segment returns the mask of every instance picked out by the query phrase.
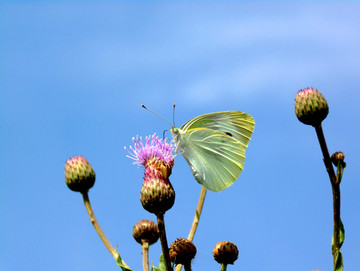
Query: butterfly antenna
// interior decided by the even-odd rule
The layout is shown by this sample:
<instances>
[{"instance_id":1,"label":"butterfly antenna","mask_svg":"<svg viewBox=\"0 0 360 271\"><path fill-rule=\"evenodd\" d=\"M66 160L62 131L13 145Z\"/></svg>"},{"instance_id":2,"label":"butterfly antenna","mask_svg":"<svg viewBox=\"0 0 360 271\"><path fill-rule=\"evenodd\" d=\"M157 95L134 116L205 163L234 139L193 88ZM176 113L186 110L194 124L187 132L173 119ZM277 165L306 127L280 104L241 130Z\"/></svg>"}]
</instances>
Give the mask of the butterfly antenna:
<instances>
[{"instance_id":1,"label":"butterfly antenna","mask_svg":"<svg viewBox=\"0 0 360 271\"><path fill-rule=\"evenodd\" d=\"M171 127L173 125L167 120L151 110L144 105L142 103L141 106L145 109L149 111L160 118L165 121L169 124L170 124Z\"/></svg>"},{"instance_id":2,"label":"butterfly antenna","mask_svg":"<svg viewBox=\"0 0 360 271\"><path fill-rule=\"evenodd\" d=\"M177 127L175 125L175 104L173 104L173 127Z\"/></svg>"}]
</instances>

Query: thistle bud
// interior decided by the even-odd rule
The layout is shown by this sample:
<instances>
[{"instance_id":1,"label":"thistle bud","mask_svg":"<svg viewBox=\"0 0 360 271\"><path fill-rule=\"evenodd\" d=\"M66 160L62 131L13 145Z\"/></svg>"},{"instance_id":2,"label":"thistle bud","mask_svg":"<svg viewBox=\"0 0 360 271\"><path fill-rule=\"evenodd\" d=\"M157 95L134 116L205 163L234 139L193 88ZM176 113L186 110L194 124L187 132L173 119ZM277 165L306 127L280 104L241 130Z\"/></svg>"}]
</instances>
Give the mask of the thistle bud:
<instances>
[{"instance_id":1,"label":"thistle bud","mask_svg":"<svg viewBox=\"0 0 360 271\"><path fill-rule=\"evenodd\" d=\"M340 151L333 153L331 157L331 160L334 165L337 166L340 164L345 165L344 159L345 157L344 153Z\"/></svg>"},{"instance_id":2,"label":"thistle bud","mask_svg":"<svg viewBox=\"0 0 360 271\"><path fill-rule=\"evenodd\" d=\"M295 101L295 112L298 119L304 124L311 125L315 127L321 124L321 122L325 119L328 114L329 110L328 104L326 100L322 94L317 90L313 88L306 88L299 91L296 96Z\"/></svg>"},{"instance_id":3,"label":"thistle bud","mask_svg":"<svg viewBox=\"0 0 360 271\"><path fill-rule=\"evenodd\" d=\"M169 180L162 175L160 171L155 169L151 167L147 167L144 176L144 180L140 195L140 200L144 209L152 213L157 214L165 213L168 210L173 206L175 199L175 192Z\"/></svg>"},{"instance_id":4,"label":"thistle bud","mask_svg":"<svg viewBox=\"0 0 360 271\"><path fill-rule=\"evenodd\" d=\"M82 156L75 156L69 159L68 159L65 165L65 182L70 190L78 192L85 193L94 185L95 181L95 173L92 167L88 161Z\"/></svg>"},{"instance_id":5,"label":"thistle bud","mask_svg":"<svg viewBox=\"0 0 360 271\"><path fill-rule=\"evenodd\" d=\"M226 241L223 241L216 244L213 250L213 254L214 258L218 263L226 265L228 264L232 264L236 261L238 257L238 252L239 254L237 247L234 243Z\"/></svg>"},{"instance_id":6,"label":"thistle bud","mask_svg":"<svg viewBox=\"0 0 360 271\"><path fill-rule=\"evenodd\" d=\"M159 238L159 231L158 227L156 223L150 220L140 220L133 228L133 236L136 241L141 244L145 242L149 243L149 245L156 243Z\"/></svg>"},{"instance_id":7,"label":"thistle bud","mask_svg":"<svg viewBox=\"0 0 360 271\"><path fill-rule=\"evenodd\" d=\"M195 256L197 251L195 246L192 242L187 239L183 238L179 238L169 246L169 254L171 262L175 263L176 264L189 265L191 261Z\"/></svg>"}]
</instances>

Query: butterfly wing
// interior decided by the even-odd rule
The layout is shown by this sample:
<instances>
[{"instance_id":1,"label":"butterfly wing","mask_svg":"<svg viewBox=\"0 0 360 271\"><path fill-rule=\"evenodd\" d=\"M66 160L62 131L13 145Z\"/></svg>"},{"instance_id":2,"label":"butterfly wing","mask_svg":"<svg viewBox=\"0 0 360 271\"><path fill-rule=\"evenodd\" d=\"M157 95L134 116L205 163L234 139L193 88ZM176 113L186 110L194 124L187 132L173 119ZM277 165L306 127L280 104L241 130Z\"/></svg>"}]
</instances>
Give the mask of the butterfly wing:
<instances>
[{"instance_id":1,"label":"butterfly wing","mask_svg":"<svg viewBox=\"0 0 360 271\"><path fill-rule=\"evenodd\" d=\"M252 116L246 113L238 111L223 111L225 112L220 112L205 114L192 119L184 124L180 129L185 133L189 130L197 128L206 128L218 131L232 137L241 143L245 149L247 147L254 129L255 122Z\"/></svg>"},{"instance_id":2,"label":"butterfly wing","mask_svg":"<svg viewBox=\"0 0 360 271\"><path fill-rule=\"evenodd\" d=\"M237 111L227 111L225 112L212 113L199 116L185 123L180 129L179 133L175 135L175 140L182 155L188 163L196 180L206 188L213 191L220 191L230 186L239 176L243 168L245 157L245 150L251 137L254 127L254 121L252 117L245 113Z\"/></svg>"},{"instance_id":3,"label":"butterfly wing","mask_svg":"<svg viewBox=\"0 0 360 271\"><path fill-rule=\"evenodd\" d=\"M198 128L189 130L183 135L182 139L179 143L178 147L181 153L189 165L196 180L206 188L212 191L220 191L230 186L239 176L243 168L245 156L245 148L237 141L233 138L215 130L204 128Z\"/></svg>"}]
</instances>

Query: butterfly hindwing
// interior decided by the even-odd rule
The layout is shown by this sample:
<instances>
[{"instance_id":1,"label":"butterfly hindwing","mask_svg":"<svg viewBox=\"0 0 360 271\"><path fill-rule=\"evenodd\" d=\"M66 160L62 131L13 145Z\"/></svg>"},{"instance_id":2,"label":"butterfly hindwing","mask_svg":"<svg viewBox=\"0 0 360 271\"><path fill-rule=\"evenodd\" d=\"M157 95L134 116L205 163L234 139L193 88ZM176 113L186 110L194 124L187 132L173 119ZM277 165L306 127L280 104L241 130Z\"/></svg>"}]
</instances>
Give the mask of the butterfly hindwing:
<instances>
[{"instance_id":1,"label":"butterfly hindwing","mask_svg":"<svg viewBox=\"0 0 360 271\"><path fill-rule=\"evenodd\" d=\"M206 188L213 191L220 191L230 186L238 177L242 171L245 157L244 149L240 143L233 138L223 133L211 129L203 128L196 128L187 131L178 146L180 152L188 163L196 180Z\"/></svg>"}]
</instances>

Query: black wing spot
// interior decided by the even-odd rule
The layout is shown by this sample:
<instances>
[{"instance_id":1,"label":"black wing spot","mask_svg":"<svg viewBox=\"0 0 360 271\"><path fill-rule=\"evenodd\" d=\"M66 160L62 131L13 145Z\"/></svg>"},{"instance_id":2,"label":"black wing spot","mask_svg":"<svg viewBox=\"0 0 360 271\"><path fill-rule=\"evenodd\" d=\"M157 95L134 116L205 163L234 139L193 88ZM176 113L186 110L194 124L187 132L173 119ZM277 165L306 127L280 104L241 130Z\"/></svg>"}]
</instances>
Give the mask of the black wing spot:
<instances>
[{"instance_id":1,"label":"black wing spot","mask_svg":"<svg viewBox=\"0 0 360 271\"><path fill-rule=\"evenodd\" d=\"M225 132L225 134L226 134L231 137L232 137L232 134L229 132Z\"/></svg>"}]
</instances>

